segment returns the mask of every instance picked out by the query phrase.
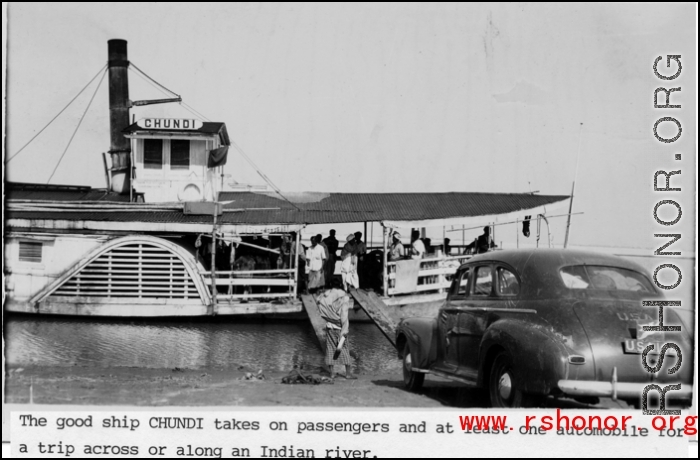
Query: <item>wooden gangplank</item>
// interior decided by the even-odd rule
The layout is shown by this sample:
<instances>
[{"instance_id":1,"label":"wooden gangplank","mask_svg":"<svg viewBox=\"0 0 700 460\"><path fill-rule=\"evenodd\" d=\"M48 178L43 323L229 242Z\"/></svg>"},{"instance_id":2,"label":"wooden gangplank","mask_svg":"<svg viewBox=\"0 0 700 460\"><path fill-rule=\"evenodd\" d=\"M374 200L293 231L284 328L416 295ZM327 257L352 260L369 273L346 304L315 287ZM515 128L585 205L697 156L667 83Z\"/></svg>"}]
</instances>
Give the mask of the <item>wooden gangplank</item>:
<instances>
[{"instance_id":1,"label":"wooden gangplank","mask_svg":"<svg viewBox=\"0 0 700 460\"><path fill-rule=\"evenodd\" d=\"M321 317L318 306L314 297L309 294L302 294L301 297L302 302L312 324L322 351L325 352L326 342L326 321Z\"/></svg>"},{"instance_id":2,"label":"wooden gangplank","mask_svg":"<svg viewBox=\"0 0 700 460\"><path fill-rule=\"evenodd\" d=\"M399 319L394 307L386 305L376 293L374 292L351 288L350 293L365 312L374 323L391 343L395 348L396 344L396 329Z\"/></svg>"}]
</instances>

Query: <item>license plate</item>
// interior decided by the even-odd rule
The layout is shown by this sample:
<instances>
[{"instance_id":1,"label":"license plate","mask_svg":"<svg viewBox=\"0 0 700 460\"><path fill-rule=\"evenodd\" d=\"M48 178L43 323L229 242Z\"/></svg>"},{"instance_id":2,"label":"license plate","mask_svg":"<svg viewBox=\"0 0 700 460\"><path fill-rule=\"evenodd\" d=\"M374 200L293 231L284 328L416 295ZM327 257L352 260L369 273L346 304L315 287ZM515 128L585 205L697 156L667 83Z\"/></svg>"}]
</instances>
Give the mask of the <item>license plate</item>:
<instances>
[{"instance_id":1,"label":"license plate","mask_svg":"<svg viewBox=\"0 0 700 460\"><path fill-rule=\"evenodd\" d=\"M650 345L654 345L654 349L650 351L650 354L658 354L662 345L664 345L660 342L651 342L635 339L626 339L623 343L623 347L624 353L629 354L642 354L645 348Z\"/></svg>"}]
</instances>

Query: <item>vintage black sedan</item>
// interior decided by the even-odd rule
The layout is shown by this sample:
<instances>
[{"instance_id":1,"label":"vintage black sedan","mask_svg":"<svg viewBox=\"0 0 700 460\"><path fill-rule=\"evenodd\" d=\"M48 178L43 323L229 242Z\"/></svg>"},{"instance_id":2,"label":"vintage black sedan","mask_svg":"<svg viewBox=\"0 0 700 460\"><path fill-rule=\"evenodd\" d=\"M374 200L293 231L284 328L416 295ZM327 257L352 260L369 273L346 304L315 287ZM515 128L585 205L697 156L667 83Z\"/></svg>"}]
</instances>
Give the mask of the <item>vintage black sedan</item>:
<instances>
[{"instance_id":1,"label":"vintage black sedan","mask_svg":"<svg viewBox=\"0 0 700 460\"><path fill-rule=\"evenodd\" d=\"M639 265L616 256L566 249L495 251L475 256L457 270L445 303L434 318L405 318L397 327L397 347L403 363L404 384L412 391L420 390L428 373L487 389L493 407L518 407L531 404L544 396L569 397L585 402L595 402L600 397L610 397L638 405L645 385L655 383L661 387L682 382L681 390L668 392L677 399L689 401L692 393L693 343L691 324L684 323L673 307L664 307L664 325L681 325L681 332L650 332L642 330L645 325L658 326L659 307L642 307L642 300L663 300L663 296ZM656 345L647 360L650 366L656 366L660 347L667 342L677 343L682 352L682 366L676 373L669 375L667 371L676 365L678 358L672 349L666 351L662 369L656 373L647 372L642 363L642 353L647 345Z\"/></svg>"}]
</instances>

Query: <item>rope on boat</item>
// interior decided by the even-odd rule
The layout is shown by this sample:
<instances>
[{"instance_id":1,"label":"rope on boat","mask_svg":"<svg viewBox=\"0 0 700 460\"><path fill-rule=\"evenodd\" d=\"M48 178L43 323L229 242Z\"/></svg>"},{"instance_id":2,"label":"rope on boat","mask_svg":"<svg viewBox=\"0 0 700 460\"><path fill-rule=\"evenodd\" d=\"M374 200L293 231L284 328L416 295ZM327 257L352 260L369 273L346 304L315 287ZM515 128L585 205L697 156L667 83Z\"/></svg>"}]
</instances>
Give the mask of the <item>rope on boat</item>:
<instances>
[{"instance_id":1,"label":"rope on boat","mask_svg":"<svg viewBox=\"0 0 700 460\"><path fill-rule=\"evenodd\" d=\"M75 136L82 123L82 122L90 107L103 81L106 74L107 74L107 70L105 69L99 82L92 96L75 129L58 162L54 168L49 178L46 183L49 183L53 177L63 159Z\"/></svg>"},{"instance_id":2,"label":"rope on boat","mask_svg":"<svg viewBox=\"0 0 700 460\"><path fill-rule=\"evenodd\" d=\"M282 193L278 187L265 175L242 149L241 147L236 144L234 140L230 139L231 144L241 155L256 171L275 192L292 206L299 211L301 211L301 209L293 203L285 196Z\"/></svg>"},{"instance_id":3,"label":"rope on boat","mask_svg":"<svg viewBox=\"0 0 700 460\"><path fill-rule=\"evenodd\" d=\"M55 116L36 134L22 147L15 153L5 160L5 165L20 153L49 126L81 95L100 74L102 72L108 67L106 63L91 80L80 90L76 96L72 98L64 108Z\"/></svg>"},{"instance_id":4,"label":"rope on boat","mask_svg":"<svg viewBox=\"0 0 700 460\"><path fill-rule=\"evenodd\" d=\"M183 99L180 95L170 90L160 83L148 75L134 64L131 61L129 69L134 68L133 72L141 78L152 86L160 91L164 94L168 96L174 95L178 98ZM200 112L196 110L188 104L181 100L179 103L183 107L198 118L200 118L206 121L212 121L205 116Z\"/></svg>"},{"instance_id":5,"label":"rope on boat","mask_svg":"<svg viewBox=\"0 0 700 460\"><path fill-rule=\"evenodd\" d=\"M178 94L170 90L160 83L148 75L134 64L132 61L129 61L129 66L132 67L141 74L148 79L164 90L173 95L179 98L181 98L182 97Z\"/></svg>"}]
</instances>

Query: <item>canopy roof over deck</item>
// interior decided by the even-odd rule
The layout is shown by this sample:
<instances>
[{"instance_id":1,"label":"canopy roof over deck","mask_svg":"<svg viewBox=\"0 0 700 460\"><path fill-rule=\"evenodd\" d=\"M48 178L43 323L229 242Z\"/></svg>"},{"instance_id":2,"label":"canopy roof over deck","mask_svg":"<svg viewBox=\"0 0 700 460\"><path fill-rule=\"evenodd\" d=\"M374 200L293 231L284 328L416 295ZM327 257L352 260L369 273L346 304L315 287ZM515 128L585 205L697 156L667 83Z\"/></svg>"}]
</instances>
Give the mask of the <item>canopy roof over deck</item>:
<instances>
[{"instance_id":1,"label":"canopy roof over deck","mask_svg":"<svg viewBox=\"0 0 700 460\"><path fill-rule=\"evenodd\" d=\"M295 230L305 225L365 222L379 222L390 227L440 226L467 222L471 217L483 222L495 222L524 213L535 215L544 212L546 207L569 199L568 195L551 195L459 192L449 193L285 193L285 198L266 192L220 192L219 201L226 203L217 219L217 224L239 233L251 233ZM37 184L17 184L7 183L6 188L6 218L9 227L18 226L26 228L114 229L140 231L169 231L176 232L201 231L205 228L211 228L212 216L184 214L183 203L124 203L121 196L85 187L50 186L50 191Z\"/></svg>"},{"instance_id":2,"label":"canopy roof over deck","mask_svg":"<svg viewBox=\"0 0 700 460\"><path fill-rule=\"evenodd\" d=\"M224 209L257 209L261 219L273 219L278 223L326 224L364 222L379 222L388 227L427 227L462 224L469 218L477 218L481 222L496 222L514 218L526 211L533 215L546 212L546 207L569 199L568 195L551 195L461 192L439 193L324 193L318 192L284 193L286 200L271 192L221 192L219 201L231 201ZM226 218L244 222L248 213L238 213Z\"/></svg>"}]
</instances>

